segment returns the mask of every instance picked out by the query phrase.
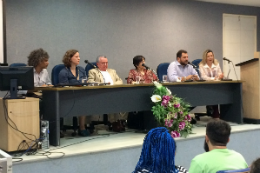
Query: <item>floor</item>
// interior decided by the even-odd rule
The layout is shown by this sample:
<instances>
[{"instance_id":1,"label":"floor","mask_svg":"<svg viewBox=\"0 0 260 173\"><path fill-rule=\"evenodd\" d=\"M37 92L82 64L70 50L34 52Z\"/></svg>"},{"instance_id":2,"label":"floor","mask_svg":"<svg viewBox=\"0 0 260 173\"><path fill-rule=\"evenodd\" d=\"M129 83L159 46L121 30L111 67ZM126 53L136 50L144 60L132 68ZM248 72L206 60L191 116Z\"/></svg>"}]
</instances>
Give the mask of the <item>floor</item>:
<instances>
[{"instance_id":1,"label":"floor","mask_svg":"<svg viewBox=\"0 0 260 173\"><path fill-rule=\"evenodd\" d=\"M134 129L128 129L123 133L117 133L111 132L104 130L99 130L94 134L88 137L74 137L70 136L71 131L67 131L65 138L61 138L61 144L59 147L55 147L51 146L48 150L39 150L38 154L29 156L23 155L21 158L24 160L21 162L31 162L43 160L47 159L46 155L53 158L67 157L85 154L89 154L114 150L117 150L132 147L139 147L142 145L145 134L143 133L136 133ZM194 124L193 132L186 138L176 138L177 143L178 145L178 141L190 140L203 137L205 134L205 129L206 124L210 117L203 117L200 122L199 120L195 126ZM244 132L253 130L260 129L260 125L250 124L240 124L230 123L232 129L232 133Z\"/></svg>"}]
</instances>

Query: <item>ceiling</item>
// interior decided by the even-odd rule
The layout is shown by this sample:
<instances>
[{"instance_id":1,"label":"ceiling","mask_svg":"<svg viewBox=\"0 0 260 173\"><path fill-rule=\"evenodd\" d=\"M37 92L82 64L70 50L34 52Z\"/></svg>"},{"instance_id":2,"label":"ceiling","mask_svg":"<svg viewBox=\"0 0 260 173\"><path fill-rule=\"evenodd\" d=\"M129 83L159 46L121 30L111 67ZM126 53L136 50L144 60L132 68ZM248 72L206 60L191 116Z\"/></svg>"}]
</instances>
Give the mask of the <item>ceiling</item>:
<instances>
[{"instance_id":1,"label":"ceiling","mask_svg":"<svg viewBox=\"0 0 260 173\"><path fill-rule=\"evenodd\" d=\"M238 5L251 6L260 7L260 0L195 0L198 1L210 2L217 3L232 4Z\"/></svg>"}]
</instances>

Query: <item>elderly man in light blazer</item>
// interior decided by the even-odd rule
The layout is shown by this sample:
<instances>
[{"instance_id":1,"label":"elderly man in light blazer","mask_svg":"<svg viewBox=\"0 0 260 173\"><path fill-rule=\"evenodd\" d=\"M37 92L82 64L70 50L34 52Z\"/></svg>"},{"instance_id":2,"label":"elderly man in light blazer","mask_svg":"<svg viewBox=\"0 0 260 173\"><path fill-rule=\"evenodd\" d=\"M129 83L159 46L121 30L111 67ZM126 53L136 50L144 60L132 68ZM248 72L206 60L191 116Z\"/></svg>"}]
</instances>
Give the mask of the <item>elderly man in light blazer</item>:
<instances>
[{"instance_id":1,"label":"elderly man in light blazer","mask_svg":"<svg viewBox=\"0 0 260 173\"><path fill-rule=\"evenodd\" d=\"M109 69L108 66L108 58L107 60L106 56L99 56L98 55L96 63L97 61L98 70L97 68L89 70L88 77L88 81L89 83L93 82L104 83L110 83L110 85L119 84L123 84L123 82L121 78L119 77L114 69Z\"/></svg>"}]
</instances>

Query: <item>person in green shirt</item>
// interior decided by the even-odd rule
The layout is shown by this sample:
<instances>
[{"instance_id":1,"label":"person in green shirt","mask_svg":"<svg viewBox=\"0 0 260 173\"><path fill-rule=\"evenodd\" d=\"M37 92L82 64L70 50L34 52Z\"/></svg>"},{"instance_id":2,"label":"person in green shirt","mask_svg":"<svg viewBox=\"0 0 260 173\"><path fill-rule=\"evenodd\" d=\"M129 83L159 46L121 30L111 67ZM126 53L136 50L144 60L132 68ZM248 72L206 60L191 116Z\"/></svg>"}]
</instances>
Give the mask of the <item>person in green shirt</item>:
<instances>
[{"instance_id":1,"label":"person in green shirt","mask_svg":"<svg viewBox=\"0 0 260 173\"><path fill-rule=\"evenodd\" d=\"M226 146L229 141L229 137L231 132L231 128L229 124L222 120L213 120L209 121L206 128L206 132L204 148L206 152L206 153L201 154L192 159L189 171L189 173L216 173L217 171L224 170L235 170L247 168L248 166L245 160L241 154L233 150L229 150Z\"/></svg>"}]
</instances>

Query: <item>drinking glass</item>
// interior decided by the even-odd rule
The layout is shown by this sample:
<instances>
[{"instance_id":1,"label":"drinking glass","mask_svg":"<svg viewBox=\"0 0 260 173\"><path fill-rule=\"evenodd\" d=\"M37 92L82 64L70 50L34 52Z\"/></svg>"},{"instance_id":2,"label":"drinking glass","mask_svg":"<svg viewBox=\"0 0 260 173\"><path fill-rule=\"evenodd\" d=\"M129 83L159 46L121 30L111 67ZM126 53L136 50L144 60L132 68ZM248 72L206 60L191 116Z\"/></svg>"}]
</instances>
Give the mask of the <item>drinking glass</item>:
<instances>
[{"instance_id":1,"label":"drinking glass","mask_svg":"<svg viewBox=\"0 0 260 173\"><path fill-rule=\"evenodd\" d=\"M218 80L222 80L219 78L220 75L222 75L222 73L218 73L218 79Z\"/></svg>"},{"instance_id":2,"label":"drinking glass","mask_svg":"<svg viewBox=\"0 0 260 173\"><path fill-rule=\"evenodd\" d=\"M139 77L141 76L136 76L136 84L139 84L141 78Z\"/></svg>"},{"instance_id":3,"label":"drinking glass","mask_svg":"<svg viewBox=\"0 0 260 173\"><path fill-rule=\"evenodd\" d=\"M167 82L167 75L163 75L162 78L163 78L163 82Z\"/></svg>"},{"instance_id":4,"label":"drinking glass","mask_svg":"<svg viewBox=\"0 0 260 173\"><path fill-rule=\"evenodd\" d=\"M81 82L84 83L82 84L87 83L87 77L85 76L86 77L82 77Z\"/></svg>"}]
</instances>

